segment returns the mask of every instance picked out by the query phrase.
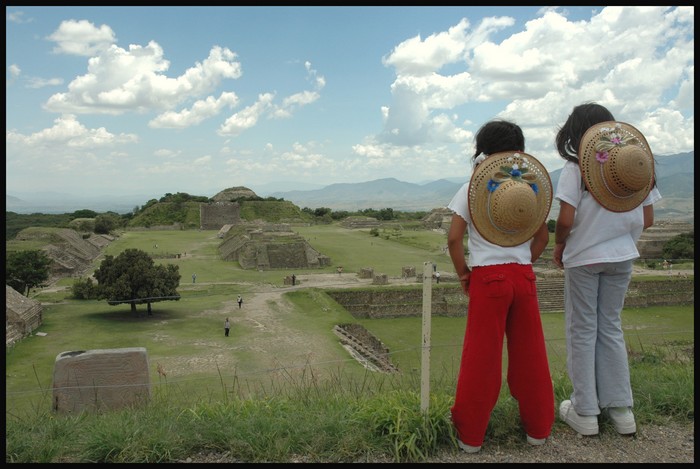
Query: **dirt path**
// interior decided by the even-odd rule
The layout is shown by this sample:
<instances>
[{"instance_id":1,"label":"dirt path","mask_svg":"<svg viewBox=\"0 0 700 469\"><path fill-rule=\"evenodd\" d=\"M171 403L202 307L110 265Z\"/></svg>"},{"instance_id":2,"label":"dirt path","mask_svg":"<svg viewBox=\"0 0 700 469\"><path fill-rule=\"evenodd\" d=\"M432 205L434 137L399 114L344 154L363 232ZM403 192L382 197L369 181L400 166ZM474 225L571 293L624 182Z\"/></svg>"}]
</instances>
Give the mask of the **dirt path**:
<instances>
[{"instance_id":1,"label":"dirt path","mask_svg":"<svg viewBox=\"0 0 700 469\"><path fill-rule=\"evenodd\" d=\"M297 276L298 285L278 287L267 284L234 284L246 286L249 292L243 295L243 302L240 309L235 294L219 308L201 311L198 315L203 318L215 318L221 321L221 334L223 338L223 322L227 316L231 322L230 336L223 344L219 337L206 340L199 340L194 345L207 352L196 356L191 353L168 357L162 364L172 376L185 376L193 372L221 373L228 377L234 374L240 379L265 374L274 376L276 372L291 376L297 371L304 372L307 364L322 365L338 361L336 339L320 340L315 331L290 326L299 323L286 317L293 312L293 306L283 297L284 293L300 289L316 287L331 288L347 288L370 284L372 279L360 279L356 274L308 274ZM330 367L319 366L320 370ZM352 359L349 355L343 360Z\"/></svg>"}]
</instances>

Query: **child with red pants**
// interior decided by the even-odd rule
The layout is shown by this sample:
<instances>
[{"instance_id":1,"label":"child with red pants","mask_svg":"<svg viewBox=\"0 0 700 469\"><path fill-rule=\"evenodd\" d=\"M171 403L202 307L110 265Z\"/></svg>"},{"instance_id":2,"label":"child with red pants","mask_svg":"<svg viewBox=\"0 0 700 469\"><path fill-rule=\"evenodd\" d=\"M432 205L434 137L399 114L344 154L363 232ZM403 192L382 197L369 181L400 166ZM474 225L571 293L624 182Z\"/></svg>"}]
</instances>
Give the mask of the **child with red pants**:
<instances>
[{"instance_id":1,"label":"child with red pants","mask_svg":"<svg viewBox=\"0 0 700 469\"><path fill-rule=\"evenodd\" d=\"M507 381L511 395L518 401L521 420L528 442L533 445L542 445L550 435L554 420L554 397L539 309L535 275L531 265L542 253L548 242L549 234L545 220L551 206L552 196L551 180L545 168L532 156L524 153L524 137L519 126L506 121L495 120L487 123L477 132L473 174L469 182L463 185L447 207L454 211L448 238L449 253L465 294L469 296L467 322L455 399L451 412L461 449L470 453L479 452L483 443L491 413L497 402L502 382L502 356L504 335L507 339L508 359ZM469 263L465 258L463 239L468 231Z\"/></svg>"}]
</instances>

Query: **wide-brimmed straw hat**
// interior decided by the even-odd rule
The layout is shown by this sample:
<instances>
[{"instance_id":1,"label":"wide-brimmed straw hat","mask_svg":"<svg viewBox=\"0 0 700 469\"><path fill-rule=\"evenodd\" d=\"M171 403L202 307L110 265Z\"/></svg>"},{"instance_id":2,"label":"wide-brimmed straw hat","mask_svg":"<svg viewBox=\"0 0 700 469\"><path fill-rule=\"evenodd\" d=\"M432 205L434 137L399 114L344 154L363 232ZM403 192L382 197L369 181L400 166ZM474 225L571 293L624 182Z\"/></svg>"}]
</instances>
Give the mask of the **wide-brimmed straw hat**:
<instances>
[{"instance_id":1,"label":"wide-brimmed straw hat","mask_svg":"<svg viewBox=\"0 0 700 469\"><path fill-rule=\"evenodd\" d=\"M608 121L594 125L587 130L581 140L578 154L581 173L587 189L600 205L611 211L618 212L630 211L640 205L648 195L654 185L654 158L647 142L642 133L632 125L622 122Z\"/></svg>"},{"instance_id":2,"label":"wide-brimmed straw hat","mask_svg":"<svg viewBox=\"0 0 700 469\"><path fill-rule=\"evenodd\" d=\"M552 197L552 184L548 172L536 158L526 153L517 151L510 151L491 154L475 168L471 177L468 194L468 205L473 224L479 233L488 241L494 244L506 247L519 245L529 240L545 221L551 207Z\"/></svg>"}]
</instances>

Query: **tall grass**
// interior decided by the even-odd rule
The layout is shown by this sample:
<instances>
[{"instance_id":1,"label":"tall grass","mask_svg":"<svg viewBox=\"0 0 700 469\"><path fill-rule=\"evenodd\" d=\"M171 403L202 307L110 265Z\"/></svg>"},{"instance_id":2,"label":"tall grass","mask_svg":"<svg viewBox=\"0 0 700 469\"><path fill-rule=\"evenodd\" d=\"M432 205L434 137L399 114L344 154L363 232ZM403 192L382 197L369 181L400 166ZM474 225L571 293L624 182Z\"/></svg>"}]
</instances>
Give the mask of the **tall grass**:
<instances>
[{"instance_id":1,"label":"tall grass","mask_svg":"<svg viewBox=\"0 0 700 469\"><path fill-rule=\"evenodd\" d=\"M221 393L183 405L174 396L176 389L159 387L145 407L98 413L85 413L75 416L57 415L48 410L49 403L23 415L6 414L6 462L122 462L126 463L179 462L209 454L209 462L362 462L370 461L421 462L441 451L456 450L455 433L449 418L455 375L438 375L431 393L427 411L423 413L416 375L379 375L369 372L360 381L340 375L320 383L309 368L301 379L285 377L275 386L275 393L245 398L240 396L234 387L222 386ZM674 347L655 346L632 357L630 369L635 398L635 416L641 432L648 423L694 422L694 360ZM487 430L486 441L503 445L525 445L525 434L520 426L517 405L504 386ZM562 372L553 375L556 402L568 398L570 383ZM601 432L615 432L610 424L603 422ZM554 432L564 425L557 420ZM685 344L686 351L692 350L692 344Z\"/></svg>"}]
</instances>

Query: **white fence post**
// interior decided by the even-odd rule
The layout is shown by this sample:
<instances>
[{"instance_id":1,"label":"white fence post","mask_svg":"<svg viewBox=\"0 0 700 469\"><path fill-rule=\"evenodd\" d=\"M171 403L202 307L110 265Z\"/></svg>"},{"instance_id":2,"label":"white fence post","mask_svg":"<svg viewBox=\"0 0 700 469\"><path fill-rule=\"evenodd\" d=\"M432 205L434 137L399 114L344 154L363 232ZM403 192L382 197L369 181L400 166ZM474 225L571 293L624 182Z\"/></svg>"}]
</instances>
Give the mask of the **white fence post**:
<instances>
[{"instance_id":1,"label":"white fence post","mask_svg":"<svg viewBox=\"0 0 700 469\"><path fill-rule=\"evenodd\" d=\"M421 376L421 410L426 414L429 408L430 388L430 354L431 332L432 287L432 282L433 262L424 262L423 269L423 285L422 330Z\"/></svg>"}]
</instances>

